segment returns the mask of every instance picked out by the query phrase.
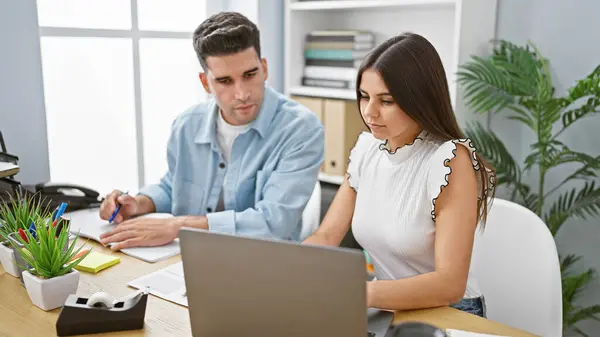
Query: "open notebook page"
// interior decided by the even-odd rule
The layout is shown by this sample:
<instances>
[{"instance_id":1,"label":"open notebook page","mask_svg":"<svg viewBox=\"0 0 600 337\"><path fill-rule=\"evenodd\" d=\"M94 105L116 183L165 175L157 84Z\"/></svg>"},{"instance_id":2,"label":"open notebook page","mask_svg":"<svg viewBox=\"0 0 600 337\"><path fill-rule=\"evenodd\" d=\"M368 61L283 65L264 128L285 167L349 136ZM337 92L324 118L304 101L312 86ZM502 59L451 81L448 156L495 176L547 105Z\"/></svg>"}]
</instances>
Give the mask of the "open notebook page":
<instances>
[{"instance_id":1,"label":"open notebook page","mask_svg":"<svg viewBox=\"0 0 600 337\"><path fill-rule=\"evenodd\" d=\"M70 232L74 234L78 233L82 237L89 238L96 241L100 241L100 235L110 230L116 226L115 224L109 224L107 221L100 218L98 207L91 209L87 209L66 213L65 217L71 220ZM155 262L169 258L176 255L180 254L179 239L163 246L151 247L137 247L122 249L123 253L148 262ZM163 218L173 217L171 214L161 213L151 213L140 217Z\"/></svg>"}]
</instances>

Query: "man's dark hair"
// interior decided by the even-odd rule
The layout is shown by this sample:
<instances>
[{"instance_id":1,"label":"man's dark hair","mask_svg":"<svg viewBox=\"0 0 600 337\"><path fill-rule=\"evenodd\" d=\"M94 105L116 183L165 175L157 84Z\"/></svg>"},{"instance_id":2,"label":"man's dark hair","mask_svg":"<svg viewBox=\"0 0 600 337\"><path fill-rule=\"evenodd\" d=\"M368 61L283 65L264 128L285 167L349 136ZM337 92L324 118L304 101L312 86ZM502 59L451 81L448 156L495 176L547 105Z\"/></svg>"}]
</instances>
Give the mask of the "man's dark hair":
<instances>
[{"instance_id":1,"label":"man's dark hair","mask_svg":"<svg viewBox=\"0 0 600 337\"><path fill-rule=\"evenodd\" d=\"M237 53L253 46L259 58L261 58L259 30L255 24L242 14L235 12L221 12L210 17L200 24L194 32L193 39L194 50L204 71L207 71L206 59L209 56L226 55Z\"/></svg>"}]
</instances>

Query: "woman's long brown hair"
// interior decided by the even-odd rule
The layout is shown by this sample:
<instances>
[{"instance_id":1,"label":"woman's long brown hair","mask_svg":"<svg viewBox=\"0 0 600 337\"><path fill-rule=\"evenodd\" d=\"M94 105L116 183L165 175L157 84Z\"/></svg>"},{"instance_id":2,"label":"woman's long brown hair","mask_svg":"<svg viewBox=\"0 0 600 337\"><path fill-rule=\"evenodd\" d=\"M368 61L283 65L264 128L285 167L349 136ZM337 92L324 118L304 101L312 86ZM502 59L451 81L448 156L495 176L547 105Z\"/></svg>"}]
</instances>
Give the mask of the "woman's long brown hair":
<instances>
[{"instance_id":1,"label":"woman's long brown hair","mask_svg":"<svg viewBox=\"0 0 600 337\"><path fill-rule=\"evenodd\" d=\"M410 33L405 33L389 39L375 48L363 61L359 69L356 84L357 103L360 101L360 84L363 72L368 69L373 69L379 73L398 106L424 130L430 135L442 141L464 139L465 135L459 126L452 107L447 80L442 62L433 45L426 39L418 34ZM480 187L478 206L478 219L484 224L487 218L488 208L488 198L492 199L495 193L493 181L496 173L479 154L475 153L476 160L480 163L478 171Z\"/></svg>"}]
</instances>

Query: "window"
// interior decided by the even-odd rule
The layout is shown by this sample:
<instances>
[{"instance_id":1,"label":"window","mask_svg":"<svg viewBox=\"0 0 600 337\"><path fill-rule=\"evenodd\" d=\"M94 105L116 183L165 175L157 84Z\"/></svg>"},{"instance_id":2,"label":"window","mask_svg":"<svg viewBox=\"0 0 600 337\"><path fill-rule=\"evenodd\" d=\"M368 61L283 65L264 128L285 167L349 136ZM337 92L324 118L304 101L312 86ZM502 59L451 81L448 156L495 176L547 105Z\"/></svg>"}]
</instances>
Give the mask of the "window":
<instances>
[{"instance_id":1,"label":"window","mask_svg":"<svg viewBox=\"0 0 600 337\"><path fill-rule=\"evenodd\" d=\"M191 36L194 29L206 16L206 1L202 0L37 0L40 29L42 61L50 159L50 177L53 182L66 182L88 186L105 195L113 189L136 190L148 183L157 182L166 171L166 145L173 119L185 109L207 98L198 79L200 67L192 47Z\"/></svg>"}]
</instances>

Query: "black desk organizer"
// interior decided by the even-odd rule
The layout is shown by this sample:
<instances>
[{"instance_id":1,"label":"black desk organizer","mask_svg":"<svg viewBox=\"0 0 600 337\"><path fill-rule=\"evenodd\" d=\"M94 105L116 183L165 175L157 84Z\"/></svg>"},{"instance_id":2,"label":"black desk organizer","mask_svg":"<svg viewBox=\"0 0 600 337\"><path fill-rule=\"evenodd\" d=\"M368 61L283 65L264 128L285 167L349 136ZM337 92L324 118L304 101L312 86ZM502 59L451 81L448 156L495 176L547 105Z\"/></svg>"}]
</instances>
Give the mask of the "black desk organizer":
<instances>
[{"instance_id":1,"label":"black desk organizer","mask_svg":"<svg viewBox=\"0 0 600 337\"><path fill-rule=\"evenodd\" d=\"M70 336L86 334L109 332L142 329L144 325L145 312L147 304L148 294L146 291L131 299L115 303L112 308L98 307L92 307L87 304L89 298L84 298L73 295L69 296L60 312L56 325L57 336Z\"/></svg>"}]
</instances>

